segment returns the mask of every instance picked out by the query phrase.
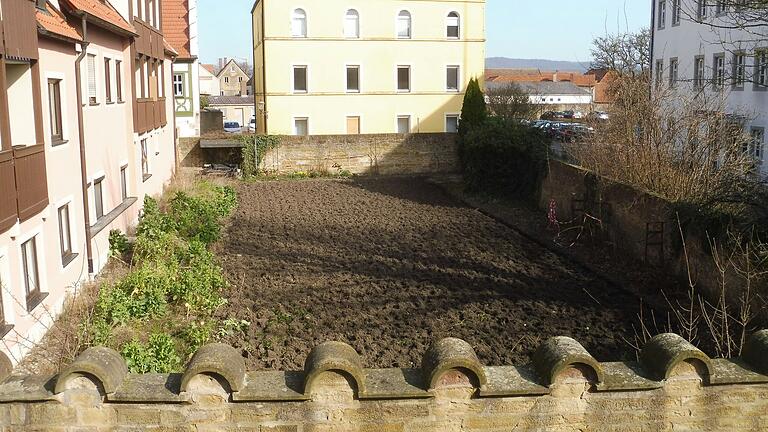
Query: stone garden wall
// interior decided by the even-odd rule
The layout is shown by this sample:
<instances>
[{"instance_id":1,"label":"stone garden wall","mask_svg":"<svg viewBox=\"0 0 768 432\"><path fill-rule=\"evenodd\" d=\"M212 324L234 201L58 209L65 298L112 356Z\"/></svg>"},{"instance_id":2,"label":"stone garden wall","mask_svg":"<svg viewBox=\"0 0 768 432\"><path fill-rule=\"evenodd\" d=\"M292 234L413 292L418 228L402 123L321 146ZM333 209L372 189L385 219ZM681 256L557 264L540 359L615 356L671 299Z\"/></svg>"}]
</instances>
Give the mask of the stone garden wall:
<instances>
[{"instance_id":1,"label":"stone garden wall","mask_svg":"<svg viewBox=\"0 0 768 432\"><path fill-rule=\"evenodd\" d=\"M359 432L542 431L759 431L768 429L768 330L751 336L742 358L734 360L713 360L675 334L658 335L643 348L638 362L598 363L575 339L553 338L541 345L528 366L487 367L480 364L471 346L458 339L443 339L429 348L419 369L365 369L353 347L340 343L326 343L315 348L308 356L303 372L246 371L240 353L227 345L207 345L198 351L181 374L132 375L120 355L106 348L90 348L56 377L12 375L0 383L0 429L6 431L150 431Z\"/></svg>"}]
</instances>

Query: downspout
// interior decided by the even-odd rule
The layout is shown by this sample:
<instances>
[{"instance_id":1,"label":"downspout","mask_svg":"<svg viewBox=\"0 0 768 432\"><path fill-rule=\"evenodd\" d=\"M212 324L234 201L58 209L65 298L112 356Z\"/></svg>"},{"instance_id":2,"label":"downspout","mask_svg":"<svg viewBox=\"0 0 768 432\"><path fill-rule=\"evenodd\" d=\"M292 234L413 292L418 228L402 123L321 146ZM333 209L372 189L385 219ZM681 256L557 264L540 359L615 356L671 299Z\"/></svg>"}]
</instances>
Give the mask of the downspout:
<instances>
[{"instance_id":1,"label":"downspout","mask_svg":"<svg viewBox=\"0 0 768 432\"><path fill-rule=\"evenodd\" d=\"M178 141L179 138L177 126L176 111L175 95L170 98L172 102L173 129L174 147L174 165L175 169L174 174L178 174L179 166ZM165 76L163 76L163 84L164 96L166 99L166 110L167 108L167 99L169 99L167 92L167 89L164 84L165 82ZM171 67L171 77L175 76L174 75L174 70L175 60L172 56ZM163 70L163 75L165 70L163 65L162 72ZM162 59L163 63L165 62L165 59ZM192 102L194 108L194 99Z\"/></svg>"},{"instance_id":2,"label":"downspout","mask_svg":"<svg viewBox=\"0 0 768 432\"><path fill-rule=\"evenodd\" d=\"M651 32L649 52L650 57L649 60L650 63L649 68L649 75L648 80L650 84L649 89L649 98L651 98L655 81L654 72L654 68L656 63L654 55L655 35L656 31L655 24L656 14L657 0L652 0L650 31Z\"/></svg>"},{"instance_id":3,"label":"downspout","mask_svg":"<svg viewBox=\"0 0 768 432\"><path fill-rule=\"evenodd\" d=\"M94 273L92 243L92 237L90 233L90 215L88 193L87 164L85 143L84 122L81 69L81 63L87 54L87 50L89 43L87 40L87 18L83 13L82 18L82 25L83 41L81 44L81 52L77 58L75 64L76 92L79 135L79 146L81 170L81 184L82 190L86 245L86 251L89 275Z\"/></svg>"},{"instance_id":4,"label":"downspout","mask_svg":"<svg viewBox=\"0 0 768 432\"><path fill-rule=\"evenodd\" d=\"M266 25L265 16L266 2L262 2L261 20L262 32L262 88L264 107L264 113L263 117L264 125L264 134L268 136L268 116L267 93L266 66ZM258 111L258 106L256 108Z\"/></svg>"}]
</instances>

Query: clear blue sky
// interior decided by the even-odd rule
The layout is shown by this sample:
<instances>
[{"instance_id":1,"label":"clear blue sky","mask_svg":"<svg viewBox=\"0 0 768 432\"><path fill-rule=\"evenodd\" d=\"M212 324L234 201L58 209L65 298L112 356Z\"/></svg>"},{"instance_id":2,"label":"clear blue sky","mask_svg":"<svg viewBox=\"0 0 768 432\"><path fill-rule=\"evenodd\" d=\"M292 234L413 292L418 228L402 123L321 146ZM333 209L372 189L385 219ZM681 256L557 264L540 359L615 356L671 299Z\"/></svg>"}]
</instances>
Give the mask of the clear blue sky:
<instances>
[{"instance_id":1,"label":"clear blue sky","mask_svg":"<svg viewBox=\"0 0 768 432\"><path fill-rule=\"evenodd\" d=\"M495 56L575 61L587 62L590 58L590 45L594 37L627 29L634 30L650 25L650 0L540 0L536 1L516 0L487 0L487 57ZM250 51L251 29L250 12L254 0L198 0L201 60L206 63L215 63L217 58L225 56L247 58L250 62L252 55Z\"/></svg>"}]
</instances>

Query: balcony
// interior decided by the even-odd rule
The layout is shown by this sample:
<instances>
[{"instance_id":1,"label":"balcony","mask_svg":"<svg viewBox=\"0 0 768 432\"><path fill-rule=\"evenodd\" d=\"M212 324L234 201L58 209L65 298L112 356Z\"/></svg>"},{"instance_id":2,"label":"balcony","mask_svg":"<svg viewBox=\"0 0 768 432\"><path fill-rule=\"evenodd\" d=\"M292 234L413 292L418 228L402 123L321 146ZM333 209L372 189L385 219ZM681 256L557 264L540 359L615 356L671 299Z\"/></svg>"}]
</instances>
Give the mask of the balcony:
<instances>
[{"instance_id":1,"label":"balcony","mask_svg":"<svg viewBox=\"0 0 768 432\"><path fill-rule=\"evenodd\" d=\"M143 21L138 19L134 19L133 24L139 36L135 40L135 46L137 54L158 59L164 59L164 47L163 36L155 29Z\"/></svg>"},{"instance_id":2,"label":"balcony","mask_svg":"<svg viewBox=\"0 0 768 432\"><path fill-rule=\"evenodd\" d=\"M5 42L4 47L4 52L7 57L19 60L33 60L38 58L38 40L37 36L36 7L34 0L0 0L0 4L2 8L2 23Z\"/></svg>"},{"instance_id":3,"label":"balcony","mask_svg":"<svg viewBox=\"0 0 768 432\"><path fill-rule=\"evenodd\" d=\"M18 218L17 200L16 197L15 176L12 150L0 151L0 233L4 232L14 226Z\"/></svg>"},{"instance_id":4,"label":"balcony","mask_svg":"<svg viewBox=\"0 0 768 432\"><path fill-rule=\"evenodd\" d=\"M157 100L147 99L141 99L137 102L138 108L137 123L135 127L137 133L144 133L161 127L167 125L166 106L165 108L166 98L158 98Z\"/></svg>"},{"instance_id":5,"label":"balcony","mask_svg":"<svg viewBox=\"0 0 768 432\"><path fill-rule=\"evenodd\" d=\"M17 146L10 150L0 151L0 233L5 232L16 224L17 220L23 222L35 216L45 209L49 203L48 196L44 144L29 146Z\"/></svg>"}]
</instances>

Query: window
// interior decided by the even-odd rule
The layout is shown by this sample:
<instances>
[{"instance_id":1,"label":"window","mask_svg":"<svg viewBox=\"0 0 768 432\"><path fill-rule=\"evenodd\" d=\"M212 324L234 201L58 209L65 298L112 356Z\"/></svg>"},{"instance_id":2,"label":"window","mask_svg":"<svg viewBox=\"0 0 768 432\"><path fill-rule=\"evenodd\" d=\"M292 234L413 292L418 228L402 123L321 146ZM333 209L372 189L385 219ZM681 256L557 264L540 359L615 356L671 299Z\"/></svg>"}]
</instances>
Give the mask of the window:
<instances>
[{"instance_id":1,"label":"window","mask_svg":"<svg viewBox=\"0 0 768 432\"><path fill-rule=\"evenodd\" d=\"M768 50L763 49L756 52L755 57L755 81L756 87L761 88L765 88L768 84Z\"/></svg>"},{"instance_id":2,"label":"window","mask_svg":"<svg viewBox=\"0 0 768 432\"><path fill-rule=\"evenodd\" d=\"M681 0L672 0L672 25L679 25L680 23L682 9L681 11Z\"/></svg>"},{"instance_id":3,"label":"window","mask_svg":"<svg viewBox=\"0 0 768 432\"><path fill-rule=\"evenodd\" d=\"M115 64L115 72L116 92L117 102L123 102L122 91L122 62L116 59Z\"/></svg>"},{"instance_id":4,"label":"window","mask_svg":"<svg viewBox=\"0 0 768 432\"><path fill-rule=\"evenodd\" d=\"M60 86L60 80L50 79L48 83L49 111L51 130L51 138L54 145L63 141L61 97Z\"/></svg>"},{"instance_id":5,"label":"window","mask_svg":"<svg viewBox=\"0 0 768 432\"><path fill-rule=\"evenodd\" d=\"M743 53L735 53L733 59L733 74L734 76L733 81L733 85L737 88L743 88L746 80L746 55Z\"/></svg>"},{"instance_id":6,"label":"window","mask_svg":"<svg viewBox=\"0 0 768 432\"><path fill-rule=\"evenodd\" d=\"M411 18L411 14L407 11L404 10L399 12L397 19L397 37L407 39L411 38L412 31L411 27L412 23Z\"/></svg>"},{"instance_id":7,"label":"window","mask_svg":"<svg viewBox=\"0 0 768 432\"><path fill-rule=\"evenodd\" d=\"M658 7L658 21L657 25L658 29L662 29L665 27L666 19L666 4L667 6L666 0L659 0Z\"/></svg>"},{"instance_id":8,"label":"window","mask_svg":"<svg viewBox=\"0 0 768 432\"><path fill-rule=\"evenodd\" d=\"M664 68L664 64L663 60L657 60L656 63L656 67L655 76L656 84L657 86L661 86L663 77Z\"/></svg>"},{"instance_id":9,"label":"window","mask_svg":"<svg viewBox=\"0 0 768 432\"><path fill-rule=\"evenodd\" d=\"M460 18L458 13L454 12L450 12L447 17L446 26L447 38L452 39L460 39Z\"/></svg>"},{"instance_id":10,"label":"window","mask_svg":"<svg viewBox=\"0 0 768 432\"><path fill-rule=\"evenodd\" d=\"M707 3L708 0L697 0L697 19L701 20L707 17L708 6Z\"/></svg>"},{"instance_id":11,"label":"window","mask_svg":"<svg viewBox=\"0 0 768 432\"><path fill-rule=\"evenodd\" d=\"M457 133L458 131L459 116L457 115L446 115L446 121L445 132L450 133Z\"/></svg>"},{"instance_id":12,"label":"window","mask_svg":"<svg viewBox=\"0 0 768 432\"><path fill-rule=\"evenodd\" d=\"M397 133L401 134L405 134L410 133L411 129L410 122L410 116L398 116L397 119Z\"/></svg>"},{"instance_id":13,"label":"window","mask_svg":"<svg viewBox=\"0 0 768 432\"><path fill-rule=\"evenodd\" d=\"M713 67L713 86L718 87L723 87L725 84L725 58L724 54L717 54L714 56Z\"/></svg>"},{"instance_id":14,"label":"window","mask_svg":"<svg viewBox=\"0 0 768 432\"><path fill-rule=\"evenodd\" d=\"M745 149L746 155L754 159L759 166L763 160L763 150L765 135L765 129L758 127L754 127L750 129L751 141Z\"/></svg>"},{"instance_id":15,"label":"window","mask_svg":"<svg viewBox=\"0 0 768 432\"><path fill-rule=\"evenodd\" d=\"M703 56L699 56L694 58L694 88L703 88L705 84L705 60Z\"/></svg>"},{"instance_id":16,"label":"window","mask_svg":"<svg viewBox=\"0 0 768 432\"><path fill-rule=\"evenodd\" d=\"M360 92L360 70L359 66L346 66L346 86L347 92L354 92L352 93Z\"/></svg>"},{"instance_id":17,"label":"window","mask_svg":"<svg viewBox=\"0 0 768 432\"><path fill-rule=\"evenodd\" d=\"M347 134L352 135L360 134L360 117L358 116L350 116L348 117L347 118Z\"/></svg>"},{"instance_id":18,"label":"window","mask_svg":"<svg viewBox=\"0 0 768 432\"><path fill-rule=\"evenodd\" d=\"M359 14L355 9L351 9L346 12L344 28L344 34L346 38L359 38Z\"/></svg>"},{"instance_id":19,"label":"window","mask_svg":"<svg viewBox=\"0 0 768 432\"><path fill-rule=\"evenodd\" d=\"M60 247L62 263L65 266L71 262L73 254L71 238L70 219L69 206L68 204L58 208L58 216L60 240Z\"/></svg>"},{"instance_id":20,"label":"window","mask_svg":"<svg viewBox=\"0 0 768 432\"><path fill-rule=\"evenodd\" d=\"M174 96L177 97L183 97L184 95L184 86L183 84L184 78L183 74L178 73L173 75L173 86Z\"/></svg>"},{"instance_id":21,"label":"window","mask_svg":"<svg viewBox=\"0 0 768 432\"><path fill-rule=\"evenodd\" d=\"M669 75L669 86L673 88L676 84L678 80L678 59L676 58L672 58L671 60L670 58Z\"/></svg>"},{"instance_id":22,"label":"window","mask_svg":"<svg viewBox=\"0 0 768 432\"><path fill-rule=\"evenodd\" d=\"M92 54L87 54L87 60L88 88L88 96L89 104L93 105L97 104L97 91L96 68L96 56Z\"/></svg>"},{"instance_id":23,"label":"window","mask_svg":"<svg viewBox=\"0 0 768 432\"><path fill-rule=\"evenodd\" d=\"M103 177L94 181L94 187L93 191L94 195L95 211L96 220L98 221L100 219L104 216L103 188L103 183L104 177Z\"/></svg>"},{"instance_id":24,"label":"window","mask_svg":"<svg viewBox=\"0 0 768 432\"><path fill-rule=\"evenodd\" d=\"M241 83L243 82L243 77L238 77L238 82Z\"/></svg>"},{"instance_id":25,"label":"window","mask_svg":"<svg viewBox=\"0 0 768 432\"><path fill-rule=\"evenodd\" d=\"M398 66L397 71L397 90L401 92L409 92L411 88L410 75L410 66Z\"/></svg>"},{"instance_id":26,"label":"window","mask_svg":"<svg viewBox=\"0 0 768 432\"><path fill-rule=\"evenodd\" d=\"M105 69L105 75L104 73L105 81L105 99L107 103L112 103L112 99L111 76L111 59L104 59Z\"/></svg>"},{"instance_id":27,"label":"window","mask_svg":"<svg viewBox=\"0 0 768 432\"><path fill-rule=\"evenodd\" d=\"M294 93L305 93L308 91L307 78L307 66L293 66L293 89Z\"/></svg>"},{"instance_id":28,"label":"window","mask_svg":"<svg viewBox=\"0 0 768 432\"><path fill-rule=\"evenodd\" d=\"M127 165L120 168L120 172L121 188L121 197L122 201L126 201L128 198L128 190Z\"/></svg>"},{"instance_id":29,"label":"window","mask_svg":"<svg viewBox=\"0 0 768 432\"><path fill-rule=\"evenodd\" d=\"M308 130L308 118L304 117L300 118L294 118L294 135L299 136L307 136L309 131Z\"/></svg>"},{"instance_id":30,"label":"window","mask_svg":"<svg viewBox=\"0 0 768 432\"><path fill-rule=\"evenodd\" d=\"M149 166L148 151L148 141L146 138L141 140L141 162L143 182L147 180L151 177L150 172Z\"/></svg>"},{"instance_id":31,"label":"window","mask_svg":"<svg viewBox=\"0 0 768 432\"><path fill-rule=\"evenodd\" d=\"M446 70L447 74L446 88L448 91L452 91L459 92L459 66L448 66Z\"/></svg>"},{"instance_id":32,"label":"window","mask_svg":"<svg viewBox=\"0 0 768 432\"><path fill-rule=\"evenodd\" d=\"M716 3L716 14L721 15L719 14L723 14L727 12L727 1L725 0L717 0Z\"/></svg>"},{"instance_id":33,"label":"window","mask_svg":"<svg viewBox=\"0 0 768 432\"><path fill-rule=\"evenodd\" d=\"M307 37L307 17L305 11L302 9L297 9L293 11L292 20L292 37Z\"/></svg>"},{"instance_id":34,"label":"window","mask_svg":"<svg viewBox=\"0 0 768 432\"><path fill-rule=\"evenodd\" d=\"M228 85L229 81L229 77L225 77L225 83L227 83Z\"/></svg>"},{"instance_id":35,"label":"window","mask_svg":"<svg viewBox=\"0 0 768 432\"><path fill-rule=\"evenodd\" d=\"M38 264L37 257L36 236L21 244L22 264L24 282L27 300L27 306L28 310L32 310L39 302L40 290Z\"/></svg>"}]
</instances>

